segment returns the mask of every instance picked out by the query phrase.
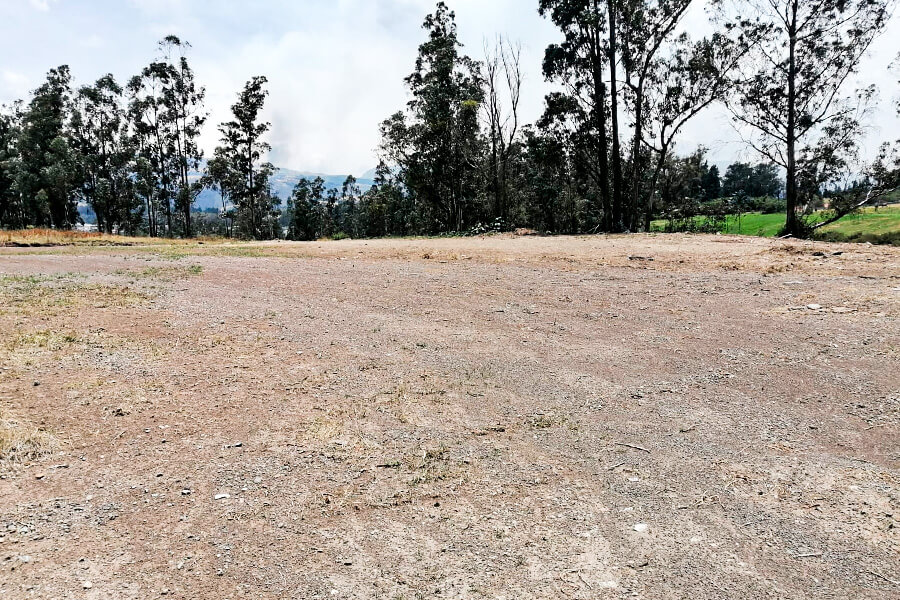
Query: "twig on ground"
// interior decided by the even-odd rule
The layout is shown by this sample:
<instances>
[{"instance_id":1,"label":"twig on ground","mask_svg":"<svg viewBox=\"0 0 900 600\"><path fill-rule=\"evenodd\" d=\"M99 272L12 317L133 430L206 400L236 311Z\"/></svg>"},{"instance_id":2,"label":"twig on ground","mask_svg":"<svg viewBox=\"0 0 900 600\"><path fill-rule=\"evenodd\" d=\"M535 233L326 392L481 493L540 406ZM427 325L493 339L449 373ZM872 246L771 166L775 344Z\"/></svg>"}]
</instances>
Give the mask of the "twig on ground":
<instances>
[{"instance_id":1,"label":"twig on ground","mask_svg":"<svg viewBox=\"0 0 900 600\"><path fill-rule=\"evenodd\" d=\"M867 570L867 574L868 573L876 577L884 580L894 585L900 585L900 581L889 578L877 572L871 570Z\"/></svg>"},{"instance_id":2,"label":"twig on ground","mask_svg":"<svg viewBox=\"0 0 900 600\"><path fill-rule=\"evenodd\" d=\"M626 443L616 443L616 445L617 445L630 448L647 453L651 453L651 451L643 447L637 445Z\"/></svg>"}]
</instances>

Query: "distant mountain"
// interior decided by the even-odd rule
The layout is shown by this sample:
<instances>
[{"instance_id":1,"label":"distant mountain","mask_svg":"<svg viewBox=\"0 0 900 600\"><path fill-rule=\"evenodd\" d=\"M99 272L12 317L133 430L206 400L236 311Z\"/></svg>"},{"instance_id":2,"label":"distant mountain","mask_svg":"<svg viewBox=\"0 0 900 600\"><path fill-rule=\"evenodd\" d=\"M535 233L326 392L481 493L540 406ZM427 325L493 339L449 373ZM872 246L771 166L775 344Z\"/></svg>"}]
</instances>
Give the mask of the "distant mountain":
<instances>
[{"instance_id":1,"label":"distant mountain","mask_svg":"<svg viewBox=\"0 0 900 600\"><path fill-rule=\"evenodd\" d=\"M313 179L320 176L325 182L326 189L340 189L348 175L332 175L304 172L281 168L277 168L270 181L274 195L284 202L290 197L296 184L303 178ZM204 190L198 197L195 204L195 209L202 210L209 208L221 208L221 197L217 192L210 190ZM367 191L373 184L375 170L371 169L356 181L362 191ZM199 178L200 173L192 173L192 178Z\"/></svg>"}]
</instances>

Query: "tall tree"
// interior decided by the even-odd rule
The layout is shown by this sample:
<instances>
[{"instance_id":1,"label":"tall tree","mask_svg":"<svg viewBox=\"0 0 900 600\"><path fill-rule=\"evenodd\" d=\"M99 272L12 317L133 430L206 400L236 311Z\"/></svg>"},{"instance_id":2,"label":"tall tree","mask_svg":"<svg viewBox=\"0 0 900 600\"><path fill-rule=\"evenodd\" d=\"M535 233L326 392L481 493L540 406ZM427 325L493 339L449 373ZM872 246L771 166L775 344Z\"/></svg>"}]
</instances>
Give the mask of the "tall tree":
<instances>
[{"instance_id":1,"label":"tall tree","mask_svg":"<svg viewBox=\"0 0 900 600\"><path fill-rule=\"evenodd\" d=\"M398 167L398 175L410 192L417 197L428 211L427 218L429 231L461 230L474 224L479 216L476 202L480 186L478 169L482 154L478 113L483 97L478 63L461 54L454 14L444 2L439 2L434 13L426 17L423 27L428 31L428 40L420 46L414 72L405 81L412 95L407 114L397 113L383 123L381 152L386 161Z\"/></svg>"},{"instance_id":2,"label":"tall tree","mask_svg":"<svg viewBox=\"0 0 900 600\"><path fill-rule=\"evenodd\" d=\"M0 106L0 228L22 228L25 224L21 201L21 196L15 186L18 163L18 153L17 146L19 123L18 112L14 109L9 109L4 106Z\"/></svg>"},{"instance_id":3,"label":"tall tree","mask_svg":"<svg viewBox=\"0 0 900 600\"><path fill-rule=\"evenodd\" d=\"M135 169L134 160L135 151L125 115L123 89L116 82L112 75L106 75L91 86L82 87L76 95L72 120L73 142L80 155L80 164L82 168L82 195L96 213L98 230L108 232L135 232L142 217L141 202L137 195L133 174Z\"/></svg>"},{"instance_id":4,"label":"tall tree","mask_svg":"<svg viewBox=\"0 0 900 600\"><path fill-rule=\"evenodd\" d=\"M198 169L202 156L197 141L207 116L204 110L205 88L197 85L194 73L188 62L186 54L191 45L176 36L167 36L160 45L168 72L168 85L164 87L162 100L166 111L166 119L170 126L170 153L172 162L171 167L175 174L175 209L181 213L183 221L183 233L185 237L191 237L191 213L194 201L202 189L200 181L191 181L190 172Z\"/></svg>"},{"instance_id":5,"label":"tall tree","mask_svg":"<svg viewBox=\"0 0 900 600\"><path fill-rule=\"evenodd\" d=\"M607 44L607 6L601 6L598 0L540 0L539 13L550 19L563 34L563 42L549 46L546 51L543 66L544 77L562 84L564 91L551 94L547 100L546 120L569 121L573 127L573 147L583 156L581 161L591 179L597 195L597 211L603 219L597 226L607 231L616 230L616 223L622 223L621 215L616 213L615 190L610 189L614 181L610 173L610 137L608 129L608 116L610 112L609 92L605 74L610 65Z\"/></svg>"},{"instance_id":6,"label":"tall tree","mask_svg":"<svg viewBox=\"0 0 900 600\"><path fill-rule=\"evenodd\" d=\"M271 147L262 139L271 127L270 123L261 121L261 114L268 93L265 87L268 80L260 75L248 81L232 108L233 120L220 125L221 145L216 151L216 156L227 162L234 173L231 194L237 210L238 225L245 236L254 239L271 238L274 232L272 222L277 204L269 189L269 179L274 170L273 164L262 160Z\"/></svg>"},{"instance_id":7,"label":"tall tree","mask_svg":"<svg viewBox=\"0 0 900 600\"><path fill-rule=\"evenodd\" d=\"M148 229L151 236L174 235L172 208L174 183L171 168L171 131L164 105L165 88L169 85L169 71L164 64L158 62L145 67L140 75L132 78L127 87L130 96L129 116L141 166L141 173L144 186L147 211Z\"/></svg>"},{"instance_id":8,"label":"tall tree","mask_svg":"<svg viewBox=\"0 0 900 600\"><path fill-rule=\"evenodd\" d=\"M509 219L509 181L510 161L519 128L519 107L521 99L522 82L521 61L521 45L512 43L499 35L493 48L485 46L484 76L486 89L486 96L483 104L489 142L490 146L488 160L490 190L493 200L493 217L507 223Z\"/></svg>"},{"instance_id":9,"label":"tall tree","mask_svg":"<svg viewBox=\"0 0 900 600\"><path fill-rule=\"evenodd\" d=\"M745 59L734 81L734 97L730 103L735 119L749 130L748 142L760 153L786 170L787 215L784 233L803 237L809 231L801 216L802 208L821 192L821 188L844 164L847 152L852 152L860 126L843 93L846 82L875 37L885 28L894 0L712 0L732 39L746 48Z\"/></svg>"},{"instance_id":10,"label":"tall tree","mask_svg":"<svg viewBox=\"0 0 900 600\"><path fill-rule=\"evenodd\" d=\"M196 84L195 77L186 56L189 44L174 36L168 36L159 43L159 57L128 83L128 90L131 96L130 115L140 154L149 165L152 176L153 197L148 199L149 206L148 217L151 235L161 234L156 212L161 211L165 220L165 234L171 236L176 234L175 215L181 215L181 232L186 238L191 235L191 206L202 188L199 182L191 180L190 171L197 169L202 158L197 141L206 117L203 107L205 89Z\"/></svg>"},{"instance_id":11,"label":"tall tree","mask_svg":"<svg viewBox=\"0 0 900 600\"><path fill-rule=\"evenodd\" d=\"M76 155L71 146L68 126L70 107L72 99L70 72L68 66L61 66L49 72L45 83L35 90L33 98L24 111L18 143L19 163L16 186L22 198L26 223L41 226L52 226L59 229L69 229L77 223L77 195L79 171Z\"/></svg>"},{"instance_id":12,"label":"tall tree","mask_svg":"<svg viewBox=\"0 0 900 600\"><path fill-rule=\"evenodd\" d=\"M653 214L655 201L660 191L660 178L680 133L685 125L713 103L723 98L729 84L727 75L740 56L738 48L717 34L693 43L687 36L681 36L666 55L655 63L652 76L654 82L645 89L646 107L645 144L655 158L655 163L649 170L648 184L644 214L644 230L649 232Z\"/></svg>"},{"instance_id":13,"label":"tall tree","mask_svg":"<svg viewBox=\"0 0 900 600\"><path fill-rule=\"evenodd\" d=\"M646 166L645 137L645 122L647 118L648 86L668 86L667 79L658 75L665 65L666 53L673 45L686 43L686 35L674 39L685 14L694 0L619 0L619 15L620 44L625 81L632 118L632 134L630 174L629 213L634 217L628 228L637 229L637 216L641 214L641 193L647 189L642 184L646 179L641 175Z\"/></svg>"}]
</instances>

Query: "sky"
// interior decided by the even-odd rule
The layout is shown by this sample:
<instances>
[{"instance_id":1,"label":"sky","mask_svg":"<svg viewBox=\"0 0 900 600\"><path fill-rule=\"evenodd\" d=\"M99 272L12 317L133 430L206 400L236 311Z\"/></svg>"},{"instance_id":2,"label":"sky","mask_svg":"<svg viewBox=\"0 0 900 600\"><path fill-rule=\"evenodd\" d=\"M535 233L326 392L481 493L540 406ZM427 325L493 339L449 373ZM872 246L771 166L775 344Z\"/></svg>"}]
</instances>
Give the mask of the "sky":
<instances>
[{"instance_id":1,"label":"sky","mask_svg":"<svg viewBox=\"0 0 900 600\"><path fill-rule=\"evenodd\" d=\"M271 122L271 159L277 166L308 172L360 175L375 166L379 122L403 107L409 98L402 80L412 71L419 44L426 38L420 24L436 3L432 0L143 0L0 0L0 104L27 97L52 67L68 63L78 85L87 84L110 72L123 83L155 57L157 41L172 33L193 44L189 56L199 81L206 86L209 119L200 143L209 155L218 141L217 124L227 119L237 93L253 75L266 75L270 93L264 118ZM544 47L560 38L556 29L537 14L537 0L447 0L455 13L465 53L481 59L485 42L501 34L522 44L524 77L522 118L529 123L541 115L544 94L552 88L540 75ZM900 138L900 123L889 103L899 94L897 73L887 70L900 51L900 15L895 15L886 33L875 42L854 85L875 83L881 90L881 105L871 118L863 153L872 156L882 141ZM725 110L718 106L698 116L685 131L677 148L686 154L702 144L710 149L710 159L719 164L755 158L740 141ZM702 0L686 18L685 29L695 36L710 31Z\"/></svg>"}]
</instances>

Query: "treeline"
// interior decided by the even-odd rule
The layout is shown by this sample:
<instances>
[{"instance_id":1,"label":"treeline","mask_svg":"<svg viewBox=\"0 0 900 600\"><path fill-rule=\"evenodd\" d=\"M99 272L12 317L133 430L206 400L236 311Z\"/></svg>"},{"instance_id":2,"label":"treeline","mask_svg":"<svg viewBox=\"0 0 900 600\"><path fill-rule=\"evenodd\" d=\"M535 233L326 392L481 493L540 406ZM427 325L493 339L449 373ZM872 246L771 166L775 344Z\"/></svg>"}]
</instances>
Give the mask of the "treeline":
<instances>
[{"instance_id":1,"label":"treeline","mask_svg":"<svg viewBox=\"0 0 900 600\"><path fill-rule=\"evenodd\" d=\"M877 160L862 166L858 154L864 116L878 96L874 87L854 92L846 88L874 38L885 29L896 0L713 0L709 5L717 31L699 40L683 32L683 19L696 0L537 0L537 11L559 29L560 41L545 50L542 73L557 89L546 97L544 114L533 124L521 122L522 70L520 46L501 37L486 45L478 59L463 52L453 11L442 1L424 21L427 36L405 81L411 100L381 124L380 162L374 186L363 192L352 177L340 190L326 189L323 180L302 180L284 205L268 185L275 168L266 161L269 124L261 121L267 79L254 77L239 94L230 120L219 125L222 142L206 162L196 140L206 123L205 90L196 81L187 56L189 45L176 37L165 38L154 61L122 86L109 74L91 85L73 89L68 67L55 68L29 101L0 112L0 227L71 227L79 221L78 203L91 207L103 232L189 237L201 231L252 239L273 238L367 237L530 228L552 233L645 232L656 217L689 224L695 215L761 210L786 212L785 234L804 236L897 188L900 172L896 152L886 145ZM735 163L721 174L703 148L685 157L675 152L684 126L715 102L728 107L758 164ZM218 216L194 212L193 204L203 188L216 189L223 201ZM830 209L830 218L808 219L813 209Z\"/></svg>"},{"instance_id":2,"label":"treeline","mask_svg":"<svg viewBox=\"0 0 900 600\"><path fill-rule=\"evenodd\" d=\"M427 41L421 45L414 69L406 81L413 100L382 124L384 164L395 166L390 184L411 197L417 226L429 233L466 230L487 223L500 228L518 225L551 232L646 232L654 218L664 216L690 222L693 215L754 209L787 211L785 233L802 237L896 188L900 164L886 146L878 160L867 166L860 165L858 150L864 115L878 95L873 87L848 95L845 87L875 37L884 30L895 3L891 0L714 0L710 7L719 31L701 40L682 32L682 22L693 0L539 0L538 11L560 30L561 41L546 48L542 73L559 88L546 98L544 115L533 125L521 126L518 113L522 80L519 47L501 38L487 50L479 62L462 53L453 12L442 2L426 19ZM706 150L681 158L674 151L685 125L713 103L727 105L751 149L763 159L759 165L734 164L723 177L706 163ZM807 218L826 198L830 216Z\"/></svg>"},{"instance_id":3,"label":"treeline","mask_svg":"<svg viewBox=\"0 0 900 600\"><path fill-rule=\"evenodd\" d=\"M262 161L269 147L261 139L270 126L258 120L266 95L263 76L250 80L233 107L233 120L219 125L222 141L200 177L203 154L197 142L208 115L204 107L205 88L198 84L186 54L191 45L172 35L160 42L158 57L123 85L111 75L102 76L96 83L73 89L70 71L66 65L52 70L27 104L20 102L8 110L0 111L0 228L46 227L70 229L80 222L78 203L85 203L95 215L99 231L110 233L192 237L198 218L192 207L203 188L217 189L223 196L223 216L228 222L227 233L253 238L281 236L279 200L272 195L268 181L274 167Z\"/></svg>"}]
</instances>

